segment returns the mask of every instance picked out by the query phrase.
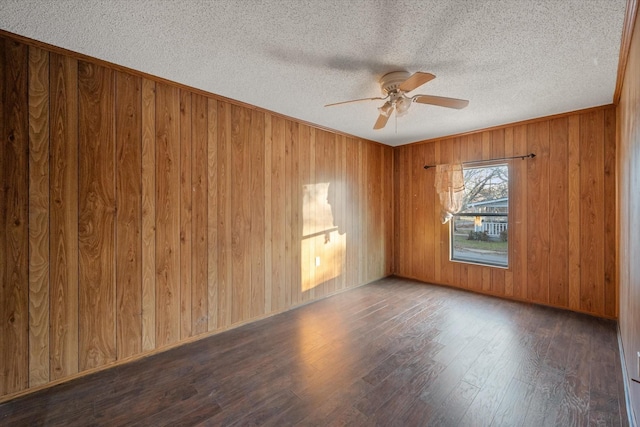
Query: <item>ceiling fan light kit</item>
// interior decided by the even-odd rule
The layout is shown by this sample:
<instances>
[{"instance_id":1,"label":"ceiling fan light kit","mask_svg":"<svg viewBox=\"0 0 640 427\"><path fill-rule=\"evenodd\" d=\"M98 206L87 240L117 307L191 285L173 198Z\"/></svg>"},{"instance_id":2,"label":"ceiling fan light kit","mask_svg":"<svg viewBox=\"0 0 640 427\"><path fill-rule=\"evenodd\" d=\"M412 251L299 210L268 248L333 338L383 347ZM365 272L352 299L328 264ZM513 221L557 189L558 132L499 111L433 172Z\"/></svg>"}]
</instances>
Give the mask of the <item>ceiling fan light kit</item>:
<instances>
[{"instance_id":1,"label":"ceiling fan light kit","mask_svg":"<svg viewBox=\"0 0 640 427\"><path fill-rule=\"evenodd\" d=\"M366 98L340 102L326 105L326 107L371 100L385 100L386 102L378 108L379 116L372 129L383 129L395 109L397 117L401 117L407 114L412 103L414 102L433 105L450 108L459 109L465 108L470 101L460 99L426 95L415 95L410 97L405 94L414 90L435 78L432 73L418 72L411 74L406 71L393 71L382 76L379 82L384 97Z\"/></svg>"},{"instance_id":2,"label":"ceiling fan light kit","mask_svg":"<svg viewBox=\"0 0 640 427\"><path fill-rule=\"evenodd\" d=\"M403 95L396 100L396 113L397 117L401 117L407 114L410 106L413 101L412 99L407 97Z\"/></svg>"},{"instance_id":3,"label":"ceiling fan light kit","mask_svg":"<svg viewBox=\"0 0 640 427\"><path fill-rule=\"evenodd\" d=\"M390 101L386 101L382 106L378 108L379 113L384 116L389 117L393 111L393 106L391 102Z\"/></svg>"}]
</instances>

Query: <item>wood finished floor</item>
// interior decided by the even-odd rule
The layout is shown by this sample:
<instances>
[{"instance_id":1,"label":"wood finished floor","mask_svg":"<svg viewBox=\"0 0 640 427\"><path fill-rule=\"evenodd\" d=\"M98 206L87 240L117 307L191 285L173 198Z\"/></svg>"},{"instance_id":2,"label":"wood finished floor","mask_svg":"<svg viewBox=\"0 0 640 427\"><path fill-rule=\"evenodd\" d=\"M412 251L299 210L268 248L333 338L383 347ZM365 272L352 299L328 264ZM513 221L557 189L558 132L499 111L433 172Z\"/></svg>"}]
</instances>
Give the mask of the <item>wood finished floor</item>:
<instances>
[{"instance_id":1,"label":"wood finished floor","mask_svg":"<svg viewBox=\"0 0 640 427\"><path fill-rule=\"evenodd\" d=\"M73 426L102 425L197 426L245 425L482 426L546 426L627 425L615 323L569 312L507 301L391 277L315 303L160 354L0 404L0 425L56 425Z\"/></svg>"}]
</instances>

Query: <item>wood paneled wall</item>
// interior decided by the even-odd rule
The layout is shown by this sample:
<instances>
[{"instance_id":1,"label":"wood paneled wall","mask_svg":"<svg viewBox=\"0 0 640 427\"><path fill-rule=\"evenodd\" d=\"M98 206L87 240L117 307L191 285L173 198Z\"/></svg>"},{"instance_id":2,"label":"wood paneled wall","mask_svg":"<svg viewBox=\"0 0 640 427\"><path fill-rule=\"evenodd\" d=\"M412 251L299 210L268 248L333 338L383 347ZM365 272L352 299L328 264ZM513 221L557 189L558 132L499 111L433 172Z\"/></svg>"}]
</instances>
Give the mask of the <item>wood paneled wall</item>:
<instances>
[{"instance_id":1,"label":"wood paneled wall","mask_svg":"<svg viewBox=\"0 0 640 427\"><path fill-rule=\"evenodd\" d=\"M619 134L618 143L618 180L619 202L618 208L619 232L618 252L619 256L619 273L620 303L619 326L625 359L631 405L637 420L640 413L640 384L630 381L631 379L640 380L640 373L637 368L638 358L637 354L640 350L640 172L640 77L640 14L635 19L635 23L618 109Z\"/></svg>"},{"instance_id":2,"label":"wood paneled wall","mask_svg":"<svg viewBox=\"0 0 640 427\"><path fill-rule=\"evenodd\" d=\"M0 172L2 179L0 206L0 396L6 396L126 360L255 319L391 274L393 148L320 130L295 121L71 55L3 38L0 42ZM318 235L321 243L307 244L302 225L315 212L332 212ZM306 193L319 185L326 192L313 199Z\"/></svg>"},{"instance_id":3,"label":"wood paneled wall","mask_svg":"<svg viewBox=\"0 0 640 427\"><path fill-rule=\"evenodd\" d=\"M448 285L503 297L555 306L612 318L617 316L615 248L615 107L606 107L474 133L467 135L398 147L395 152L395 243L394 262L396 274L428 282ZM534 159L510 161L510 198L509 269L502 269L449 261L449 224L441 225L438 198L434 188L435 168L424 170L423 165L481 160L531 153L537 154Z\"/></svg>"}]
</instances>

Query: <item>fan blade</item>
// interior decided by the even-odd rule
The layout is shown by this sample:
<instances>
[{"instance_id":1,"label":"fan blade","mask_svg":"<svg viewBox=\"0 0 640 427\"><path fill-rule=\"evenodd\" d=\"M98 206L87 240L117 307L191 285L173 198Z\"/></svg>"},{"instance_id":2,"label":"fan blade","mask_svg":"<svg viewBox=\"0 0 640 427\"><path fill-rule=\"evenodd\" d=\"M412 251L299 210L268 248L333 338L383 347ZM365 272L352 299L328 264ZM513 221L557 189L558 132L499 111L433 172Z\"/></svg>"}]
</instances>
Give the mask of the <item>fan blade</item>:
<instances>
[{"instance_id":1,"label":"fan blade","mask_svg":"<svg viewBox=\"0 0 640 427\"><path fill-rule=\"evenodd\" d=\"M387 97L383 98L379 97L374 97L372 98L368 98L352 100L329 104L325 105L325 107L340 105L351 103L366 101L373 100L382 100L387 99Z\"/></svg>"},{"instance_id":2,"label":"fan blade","mask_svg":"<svg viewBox=\"0 0 640 427\"><path fill-rule=\"evenodd\" d=\"M469 103L469 101L460 99L443 97L427 95L416 95L412 97L415 102L434 105L439 106L450 108L459 109L465 108Z\"/></svg>"},{"instance_id":3,"label":"fan blade","mask_svg":"<svg viewBox=\"0 0 640 427\"><path fill-rule=\"evenodd\" d=\"M398 89L405 92L409 92L430 81L434 79L436 76L432 74L428 73L421 72L417 72L412 75L399 86Z\"/></svg>"},{"instance_id":4,"label":"fan blade","mask_svg":"<svg viewBox=\"0 0 640 427\"><path fill-rule=\"evenodd\" d=\"M389 115L381 114L379 116L373 128L374 130L378 130L383 128L386 126L387 122L393 111L393 108L389 113Z\"/></svg>"}]
</instances>

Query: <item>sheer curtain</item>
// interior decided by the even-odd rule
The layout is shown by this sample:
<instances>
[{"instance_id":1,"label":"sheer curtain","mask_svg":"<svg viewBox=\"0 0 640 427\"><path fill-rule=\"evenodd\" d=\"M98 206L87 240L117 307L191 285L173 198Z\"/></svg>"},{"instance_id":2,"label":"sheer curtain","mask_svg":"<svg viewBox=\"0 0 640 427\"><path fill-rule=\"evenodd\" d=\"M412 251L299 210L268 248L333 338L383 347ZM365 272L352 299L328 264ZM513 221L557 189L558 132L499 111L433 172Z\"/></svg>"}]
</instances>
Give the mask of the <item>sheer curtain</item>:
<instances>
[{"instance_id":1,"label":"sheer curtain","mask_svg":"<svg viewBox=\"0 0 640 427\"><path fill-rule=\"evenodd\" d=\"M447 165L436 165L435 187L439 197L441 208L441 220L443 224L449 221L455 213L459 212L462 206L464 191L464 183L463 168L461 164L451 164Z\"/></svg>"}]
</instances>

